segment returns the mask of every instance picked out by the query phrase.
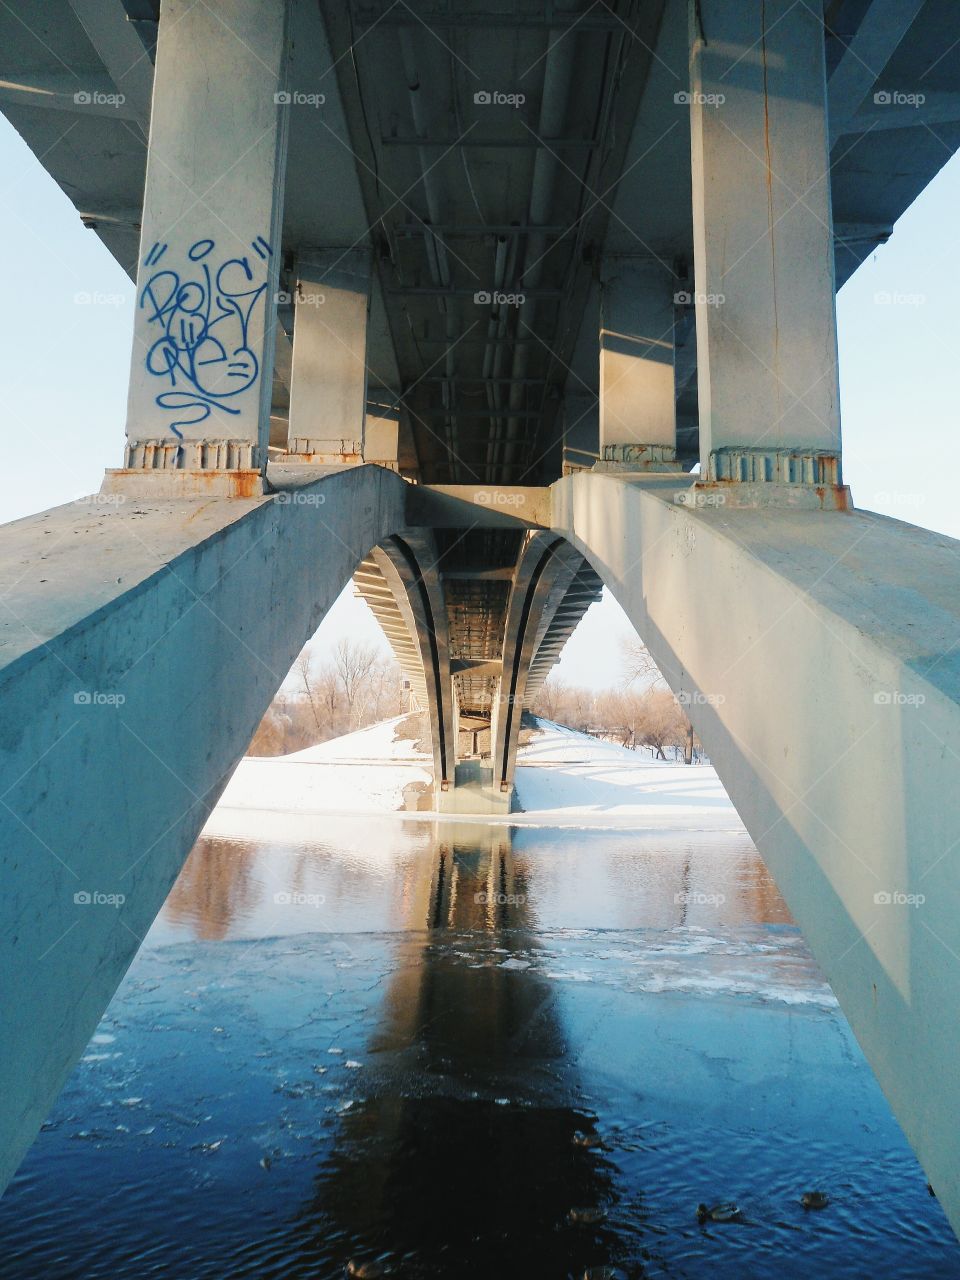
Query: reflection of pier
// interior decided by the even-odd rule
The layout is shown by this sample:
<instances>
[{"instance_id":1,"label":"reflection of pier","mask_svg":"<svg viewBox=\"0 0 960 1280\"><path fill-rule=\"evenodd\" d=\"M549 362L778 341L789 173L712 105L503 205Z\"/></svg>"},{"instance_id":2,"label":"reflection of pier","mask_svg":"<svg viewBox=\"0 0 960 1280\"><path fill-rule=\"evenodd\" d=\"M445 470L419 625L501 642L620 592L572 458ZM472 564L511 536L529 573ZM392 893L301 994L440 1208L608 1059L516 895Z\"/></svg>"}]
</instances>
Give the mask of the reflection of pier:
<instances>
[{"instance_id":1,"label":"reflection of pier","mask_svg":"<svg viewBox=\"0 0 960 1280\"><path fill-rule=\"evenodd\" d=\"M252 908L263 891L251 877L256 854L255 848L232 841L206 837L199 841L187 859L165 903L163 914L171 925L189 926L193 935L202 940L221 940L229 934L236 919Z\"/></svg>"},{"instance_id":2,"label":"reflection of pier","mask_svg":"<svg viewBox=\"0 0 960 1280\"><path fill-rule=\"evenodd\" d=\"M521 929L526 927L528 894L524 874L518 877L509 828L494 827L486 828L466 824L452 828L447 824L437 828L439 858L433 889L433 926L486 931L492 933L499 929Z\"/></svg>"},{"instance_id":3,"label":"reflection of pier","mask_svg":"<svg viewBox=\"0 0 960 1280\"><path fill-rule=\"evenodd\" d=\"M164 923L203 939L288 931L295 917L298 932L447 929L487 933L579 926L625 929L719 924L732 926L792 922L788 909L748 837L731 833L699 833L696 837L604 830L589 832L590 876L581 876L582 832L561 829L396 821L370 818L326 819L324 844L300 846L203 837L199 840L172 889L161 917Z\"/></svg>"},{"instance_id":4,"label":"reflection of pier","mask_svg":"<svg viewBox=\"0 0 960 1280\"><path fill-rule=\"evenodd\" d=\"M343 1117L334 1156L317 1176L315 1198L300 1209L298 1227L316 1237L318 1252L332 1231L344 1237L346 1253L406 1255L410 1275L449 1275L487 1280L493 1275L553 1275L608 1259L616 1243L600 1224L585 1231L566 1222L571 1206L601 1206L613 1196L612 1178L600 1152L574 1143L576 1133L592 1128L581 1101L578 1072L570 1063L554 984L510 961L537 944L530 925L526 877L515 868L508 828L440 825L435 855L415 865L420 928L396 944L396 968L384 996L381 1022L368 1047L368 1067L377 1084L371 1095Z\"/></svg>"}]
</instances>

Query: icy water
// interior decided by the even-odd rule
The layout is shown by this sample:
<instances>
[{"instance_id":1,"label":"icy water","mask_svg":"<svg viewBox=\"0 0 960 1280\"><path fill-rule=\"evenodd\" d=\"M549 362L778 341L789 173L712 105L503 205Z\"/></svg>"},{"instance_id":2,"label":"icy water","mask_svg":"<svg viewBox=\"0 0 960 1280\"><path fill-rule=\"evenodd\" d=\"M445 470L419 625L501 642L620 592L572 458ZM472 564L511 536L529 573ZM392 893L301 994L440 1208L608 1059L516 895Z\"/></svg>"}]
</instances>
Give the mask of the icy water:
<instances>
[{"instance_id":1,"label":"icy water","mask_svg":"<svg viewBox=\"0 0 960 1280\"><path fill-rule=\"evenodd\" d=\"M752 845L735 835L688 837L441 825L385 819L324 821L322 841L297 847L201 841L0 1209L0 1274L4 1277L342 1277L348 1260L379 1260L392 1276L468 1280L580 1278L588 1267L613 1266L622 1277L807 1278L960 1277L960 1250L831 996ZM742 1207L743 1222L699 1226L696 1204L733 1200ZM826 1210L804 1211L799 1196L814 1188L830 1195Z\"/></svg>"}]
</instances>

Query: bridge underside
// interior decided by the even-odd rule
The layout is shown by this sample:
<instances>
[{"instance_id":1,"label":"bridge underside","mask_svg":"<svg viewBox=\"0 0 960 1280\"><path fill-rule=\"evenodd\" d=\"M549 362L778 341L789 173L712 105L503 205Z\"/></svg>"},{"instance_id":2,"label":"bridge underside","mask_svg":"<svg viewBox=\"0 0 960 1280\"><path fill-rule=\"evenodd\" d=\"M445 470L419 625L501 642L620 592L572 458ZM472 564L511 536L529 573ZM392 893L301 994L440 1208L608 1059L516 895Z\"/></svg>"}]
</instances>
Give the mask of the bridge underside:
<instances>
[{"instance_id":1,"label":"bridge underside","mask_svg":"<svg viewBox=\"0 0 960 1280\"><path fill-rule=\"evenodd\" d=\"M0 545L2 968L6 1049L0 1068L0 1141L9 1178L90 1035L293 659L351 576L376 613L430 720L438 809L509 809L521 714L602 582L617 596L678 694L838 996L954 1227L960 1226L956 997L959 993L960 574L956 543L854 510L842 473L834 294L960 144L960 17L952 0L616 0L488 8L478 0L442 10L381 0L163 0L114 0L17 0L0 6L0 104L100 238L138 281L125 450L97 498L13 524ZM460 726L489 726L489 757L476 759ZM114 910L93 909L96 893L124 897Z\"/></svg>"},{"instance_id":2,"label":"bridge underside","mask_svg":"<svg viewBox=\"0 0 960 1280\"><path fill-rule=\"evenodd\" d=\"M470 508L460 499L461 517L471 524L399 535L371 554L354 577L357 587L376 615L431 724L434 756L434 804L442 811L499 812L511 810L515 763L523 707L531 703L587 607L600 596L601 582L586 560L563 540L526 527L483 527L483 507ZM490 741L489 751L458 749L461 722ZM456 506L447 501L445 519L456 519Z\"/></svg>"}]
</instances>

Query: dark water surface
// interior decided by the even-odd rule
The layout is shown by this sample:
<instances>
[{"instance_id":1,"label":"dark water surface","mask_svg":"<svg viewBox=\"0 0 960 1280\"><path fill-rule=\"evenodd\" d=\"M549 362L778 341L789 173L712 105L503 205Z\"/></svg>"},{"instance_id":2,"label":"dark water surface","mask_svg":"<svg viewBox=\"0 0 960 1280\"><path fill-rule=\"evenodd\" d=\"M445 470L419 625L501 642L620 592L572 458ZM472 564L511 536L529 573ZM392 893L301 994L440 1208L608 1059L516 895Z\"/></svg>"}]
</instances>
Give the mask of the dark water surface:
<instances>
[{"instance_id":1,"label":"dark water surface","mask_svg":"<svg viewBox=\"0 0 960 1280\"><path fill-rule=\"evenodd\" d=\"M616 1266L624 1277L960 1278L960 1250L819 972L751 844L738 836L667 836L492 827L343 819L323 822L324 840L296 847L204 840L194 851L154 928L0 1208L0 1275L7 1277L341 1277L347 1260L381 1258L395 1277L579 1279L589 1266ZM696 1204L730 1200L742 1206L744 1222L700 1227ZM828 1209L806 1213L799 1196L814 1187L830 1194ZM598 1221L571 1221L571 1210L600 1211Z\"/></svg>"}]
</instances>

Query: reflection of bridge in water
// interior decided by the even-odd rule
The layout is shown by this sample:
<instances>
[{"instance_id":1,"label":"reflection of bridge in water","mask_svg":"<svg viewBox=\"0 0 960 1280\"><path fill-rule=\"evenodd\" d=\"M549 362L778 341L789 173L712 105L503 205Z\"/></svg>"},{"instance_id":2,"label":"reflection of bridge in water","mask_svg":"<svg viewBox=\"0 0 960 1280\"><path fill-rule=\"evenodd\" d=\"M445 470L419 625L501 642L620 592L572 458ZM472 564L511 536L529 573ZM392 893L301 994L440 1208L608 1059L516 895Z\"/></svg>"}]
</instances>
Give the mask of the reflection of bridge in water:
<instances>
[{"instance_id":1,"label":"reflection of bridge in water","mask_svg":"<svg viewBox=\"0 0 960 1280\"><path fill-rule=\"evenodd\" d=\"M960 144L960 18L947 0L832 0L823 11L787 0L680 0L520 10L233 0L217 5L125 0L16 0L0 9L4 111L138 286L125 451L97 498L17 522L3 534L2 764L3 966L9 1043L0 1124L9 1177L82 1049L294 657L353 574L429 710L438 808L504 812L511 802L520 714L602 581L619 599L678 696L835 991L954 1225L960 1223L959 1082L960 1023L943 1015L960 986L957 873L960 735L960 571L954 542L855 509L842 477L834 295ZM490 724L490 765L456 761L460 716ZM95 909L89 895L124 896L121 908Z\"/></svg>"},{"instance_id":2,"label":"reflection of bridge in water","mask_svg":"<svg viewBox=\"0 0 960 1280\"><path fill-rule=\"evenodd\" d=\"M208 936L212 920L232 938L269 936L290 927L291 907L274 905L275 874L301 899L303 923L315 952L336 955L336 968L310 967L300 979L321 995L324 1017L311 1038L331 1080L347 1056L362 1062L337 1109L336 1134L315 1156L314 1194L299 1190L287 1246L322 1268L332 1257L389 1255L412 1275L443 1273L445 1259L458 1258L457 1274L486 1278L495 1262L507 1275L538 1274L635 1258L641 1248L673 1255L679 1223L691 1228L698 1178L722 1179L716 1161L737 1162L777 1072L808 1059L811 1042L836 1041L835 1015L797 1013L795 998L822 1009L823 984L782 931L763 928L787 920L784 906L750 843L737 835L649 838L629 832L592 832L587 855L574 832L497 828L479 824L335 822L321 847L234 846L231 871L228 842L201 842L164 914L179 936L195 911L194 936ZM807 1095L835 1078L828 1051L820 1080L783 1091L777 1178L799 1175L801 1160L788 1135L811 1124ZM602 1208L607 1217L585 1226L568 1221L571 1208ZM294 1093L313 1076L280 1056ZM730 1036L751 1045L736 1068L728 1060ZM224 1007L216 1014L240 1045L245 1032ZM331 1009L326 1001L339 973L349 986ZM841 1054L844 1093L855 1076L848 1049ZM344 1056L324 1059L329 1025ZM575 1134L597 1132L604 1145L580 1146ZM238 910L228 922L220 905L232 897Z\"/></svg>"},{"instance_id":3,"label":"reflection of bridge in water","mask_svg":"<svg viewBox=\"0 0 960 1280\"><path fill-rule=\"evenodd\" d=\"M407 1256L427 1274L446 1263L462 1276L486 1276L495 1264L507 1275L534 1274L609 1260L617 1238L602 1225L587 1232L563 1225L573 1205L602 1209L612 1198L612 1173L599 1152L574 1145L575 1134L595 1129L564 1028L557 984L525 967L531 962L506 958L536 946L527 876L515 866L508 829L469 827L453 832L440 827L427 895L425 876L416 898L429 932L397 948L396 970L385 992L381 1016L367 1049L378 1073L378 1089L356 1118L346 1114L336 1152L316 1181L316 1200L300 1210L300 1222L320 1235L333 1224L368 1252Z\"/></svg>"}]
</instances>

